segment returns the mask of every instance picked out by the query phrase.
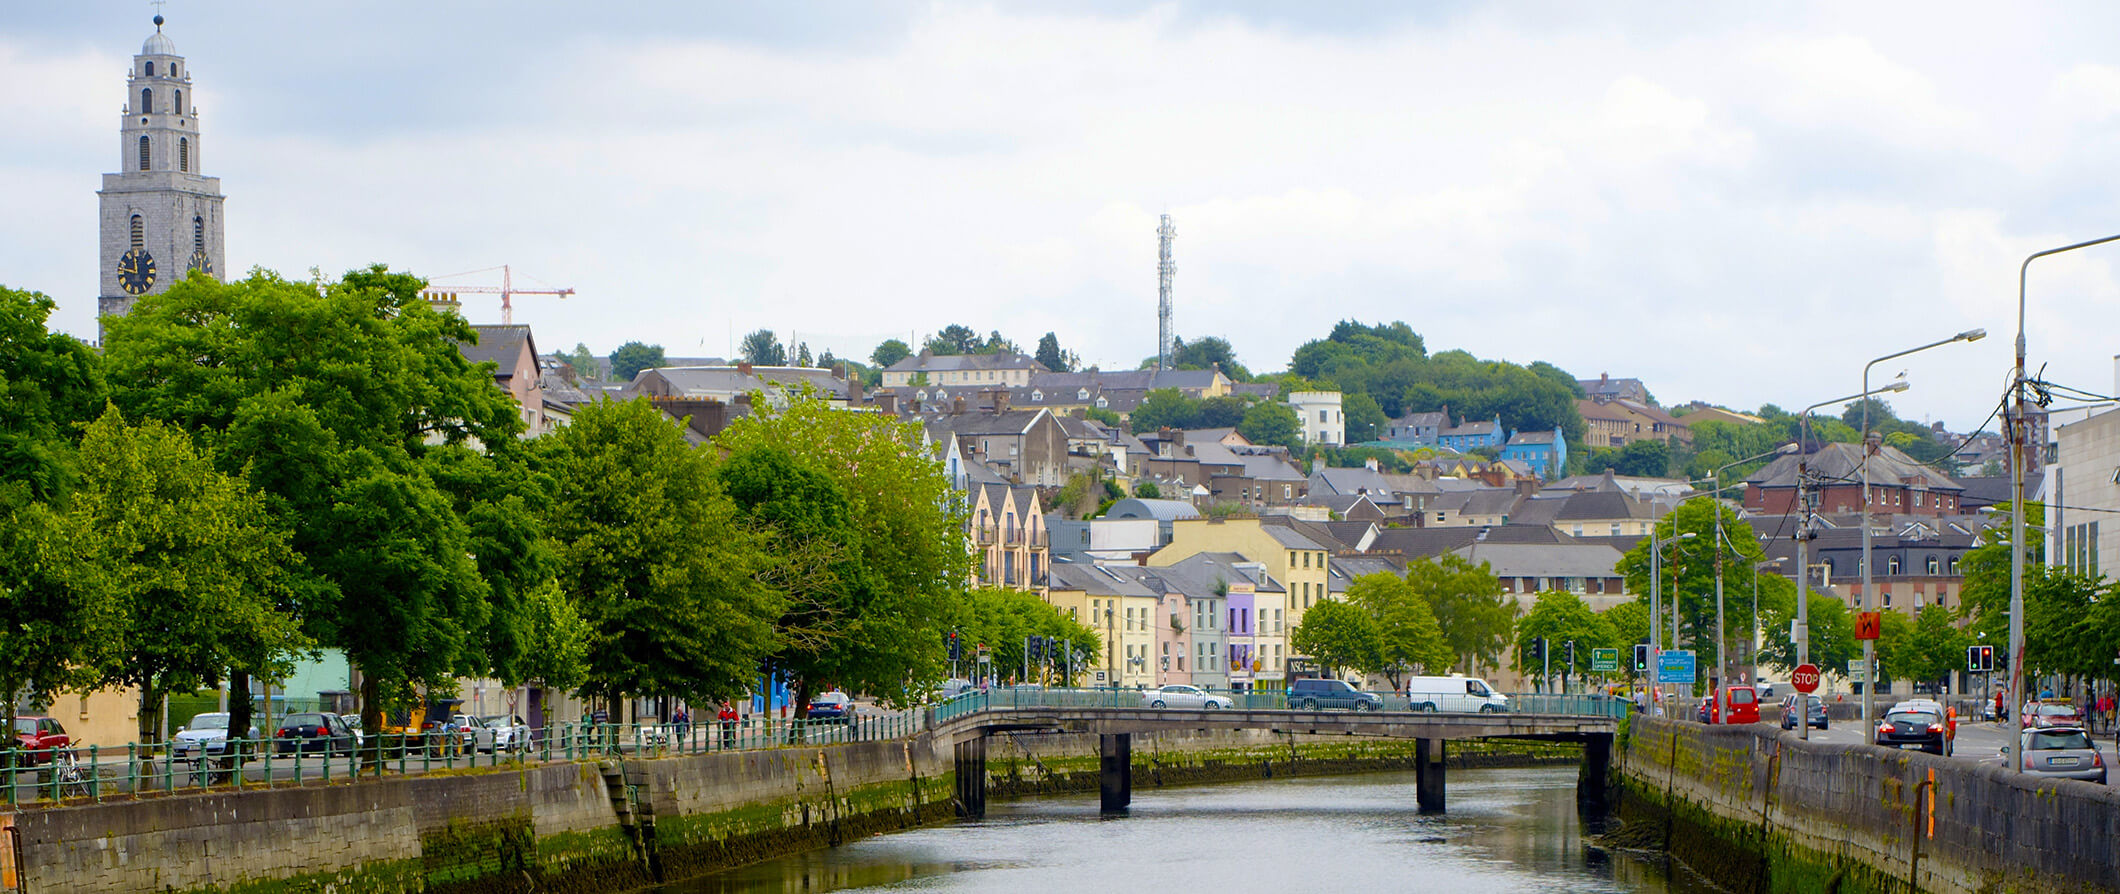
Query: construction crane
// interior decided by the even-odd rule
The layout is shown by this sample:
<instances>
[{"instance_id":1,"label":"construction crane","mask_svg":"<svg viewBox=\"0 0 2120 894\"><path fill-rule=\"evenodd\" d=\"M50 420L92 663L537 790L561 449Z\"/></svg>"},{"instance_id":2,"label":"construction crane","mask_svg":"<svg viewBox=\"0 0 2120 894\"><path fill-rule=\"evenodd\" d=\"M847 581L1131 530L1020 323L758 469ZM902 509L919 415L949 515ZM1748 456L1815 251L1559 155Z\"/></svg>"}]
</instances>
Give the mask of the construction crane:
<instances>
[{"instance_id":1,"label":"construction crane","mask_svg":"<svg viewBox=\"0 0 2120 894\"><path fill-rule=\"evenodd\" d=\"M512 270L507 264L496 267L464 272L436 278L448 279L499 270L503 273L501 286L430 286L422 292L422 296L433 303L456 304L455 296L460 293L500 294L503 325L512 323L512 295L551 295L563 298L576 292L571 288L553 288L547 289L515 288L512 283Z\"/></svg>"}]
</instances>

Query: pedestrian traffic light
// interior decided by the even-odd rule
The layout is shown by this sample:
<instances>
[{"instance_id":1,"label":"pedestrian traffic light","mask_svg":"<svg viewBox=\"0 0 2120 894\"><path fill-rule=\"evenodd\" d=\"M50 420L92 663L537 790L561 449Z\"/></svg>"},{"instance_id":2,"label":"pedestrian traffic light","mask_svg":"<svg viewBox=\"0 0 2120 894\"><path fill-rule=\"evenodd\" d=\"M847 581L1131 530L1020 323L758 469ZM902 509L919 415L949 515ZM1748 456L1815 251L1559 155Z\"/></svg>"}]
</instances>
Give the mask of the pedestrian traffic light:
<instances>
[{"instance_id":1,"label":"pedestrian traffic light","mask_svg":"<svg viewBox=\"0 0 2120 894\"><path fill-rule=\"evenodd\" d=\"M1633 670L1637 672L1647 671L1649 664L1649 646L1645 644L1636 644L1634 648L1633 663Z\"/></svg>"}]
</instances>

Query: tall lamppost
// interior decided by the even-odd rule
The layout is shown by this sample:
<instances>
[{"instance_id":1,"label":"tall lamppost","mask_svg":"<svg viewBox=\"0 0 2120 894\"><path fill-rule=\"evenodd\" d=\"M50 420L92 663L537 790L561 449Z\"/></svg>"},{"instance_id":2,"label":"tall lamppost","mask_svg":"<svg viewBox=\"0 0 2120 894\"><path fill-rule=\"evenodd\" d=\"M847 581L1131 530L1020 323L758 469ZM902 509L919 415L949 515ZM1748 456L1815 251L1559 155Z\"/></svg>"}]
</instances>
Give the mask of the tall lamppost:
<instances>
[{"instance_id":1,"label":"tall lamppost","mask_svg":"<svg viewBox=\"0 0 2120 894\"><path fill-rule=\"evenodd\" d=\"M1871 612L1876 605L1873 589L1871 509L1872 505L1871 476L1867 465L1878 450L1870 441L1869 419L1870 399L1861 400L1862 438L1862 510L1860 611ZM1875 640L1863 639L1864 680L1862 706L1862 725L1871 744L1875 744L1877 730L1871 725L1874 714L1874 693L1879 679L1875 662ZM1976 328L1959 333L1952 337L1878 357L1864 366L1862 384L1864 393L1869 393L1869 372L1878 363L1949 344L1978 341L1986 336L1985 329Z\"/></svg>"},{"instance_id":2,"label":"tall lamppost","mask_svg":"<svg viewBox=\"0 0 2120 894\"><path fill-rule=\"evenodd\" d=\"M1650 536L1651 542L1651 569L1652 581L1650 629L1650 666L1649 673L1653 683L1659 664L1658 657L1661 651L1658 615L1660 601L1661 565L1660 557L1663 546L1682 540L1695 538L1696 534L1692 532L1679 533L1675 531L1675 521L1674 517L1674 534L1666 539L1657 536L1657 524L1652 523ZM1675 620L1677 616L1675 596L1672 611ZM1677 632L1674 626L1673 645L1677 646Z\"/></svg>"},{"instance_id":3,"label":"tall lamppost","mask_svg":"<svg viewBox=\"0 0 2120 894\"><path fill-rule=\"evenodd\" d=\"M1757 653L1761 642L1759 616L1759 589L1758 578L1759 572L1769 567L1780 565L1784 560L1777 558L1753 563L1752 568L1753 593L1752 598L1752 627L1748 683L1752 683L1758 681L1757 666Z\"/></svg>"},{"instance_id":4,"label":"tall lamppost","mask_svg":"<svg viewBox=\"0 0 2120 894\"><path fill-rule=\"evenodd\" d=\"M1806 453L1799 453L1796 481L1796 510L1800 519L1796 530L1796 554L1798 575L1797 630L1798 665L1809 665L1808 584L1807 542L1811 535L1810 528L1812 509L1807 491L1809 471ZM1875 394L1906 391L1909 385L1903 378L1878 389L1865 391L1854 395L1820 402L1805 408L1800 415L1799 449L1808 444L1809 419L1813 411L1821 407L1867 398ZM1797 708L1799 714L1797 725L1802 739L1808 740L1808 694L1799 693Z\"/></svg>"},{"instance_id":5,"label":"tall lamppost","mask_svg":"<svg viewBox=\"0 0 2120 894\"><path fill-rule=\"evenodd\" d=\"M2011 600L2008 651L2011 665L2009 695L2014 703L2022 704L2024 667L2023 596L2024 570L2024 491L2029 433L2026 412L2027 365L2026 360L2026 285L2030 263L2039 258L2120 240L2120 234L2109 236L2036 252L2028 256L2020 267L2020 288L2011 407L2006 431L2010 448L2012 481ZM2014 762L2010 762L2013 769L2022 769Z\"/></svg>"},{"instance_id":6,"label":"tall lamppost","mask_svg":"<svg viewBox=\"0 0 2120 894\"><path fill-rule=\"evenodd\" d=\"M1802 443L1789 443L1770 451L1722 465L1712 474L1715 484L1713 507L1715 522L1715 562L1717 665L1717 673L1720 685L1729 686L1729 665L1726 654L1727 642L1725 628L1724 595L1724 548L1726 541L1722 525L1721 490L1720 475L1728 469L1771 456L1788 455L1802 450ZM1754 622L1756 630L1756 591Z\"/></svg>"}]
</instances>

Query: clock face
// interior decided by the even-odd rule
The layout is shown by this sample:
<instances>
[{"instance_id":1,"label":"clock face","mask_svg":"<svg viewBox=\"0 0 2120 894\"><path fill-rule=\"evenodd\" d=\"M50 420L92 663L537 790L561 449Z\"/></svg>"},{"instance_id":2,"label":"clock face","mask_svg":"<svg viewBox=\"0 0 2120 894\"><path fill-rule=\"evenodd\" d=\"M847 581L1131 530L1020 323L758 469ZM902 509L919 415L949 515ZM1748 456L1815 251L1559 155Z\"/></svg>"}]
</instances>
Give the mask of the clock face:
<instances>
[{"instance_id":1,"label":"clock face","mask_svg":"<svg viewBox=\"0 0 2120 894\"><path fill-rule=\"evenodd\" d=\"M152 288L156 280L156 264L151 255L143 249L131 249L120 258L117 269L120 287L129 295L140 295Z\"/></svg>"},{"instance_id":2,"label":"clock face","mask_svg":"<svg viewBox=\"0 0 2120 894\"><path fill-rule=\"evenodd\" d=\"M189 269L203 272L212 275L214 272L210 258L202 248L193 252L190 258Z\"/></svg>"}]
</instances>

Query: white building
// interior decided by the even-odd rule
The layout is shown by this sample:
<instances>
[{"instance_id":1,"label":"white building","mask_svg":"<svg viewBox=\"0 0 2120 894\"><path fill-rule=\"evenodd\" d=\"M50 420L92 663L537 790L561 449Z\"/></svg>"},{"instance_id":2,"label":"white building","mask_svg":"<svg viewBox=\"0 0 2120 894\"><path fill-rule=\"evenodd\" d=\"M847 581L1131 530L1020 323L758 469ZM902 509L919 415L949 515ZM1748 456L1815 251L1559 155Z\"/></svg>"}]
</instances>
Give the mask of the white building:
<instances>
[{"instance_id":1,"label":"white building","mask_svg":"<svg viewBox=\"0 0 2120 894\"><path fill-rule=\"evenodd\" d=\"M2055 431L2055 461L2045 472L2044 483L2047 520L2051 527L2046 542L2050 565L2093 576L2104 576L2106 558L2120 558L2120 523L2113 521L2120 510L2120 410L2107 410L2077 422L2060 425Z\"/></svg>"},{"instance_id":2,"label":"white building","mask_svg":"<svg viewBox=\"0 0 2120 894\"><path fill-rule=\"evenodd\" d=\"M1286 402L1299 418L1299 435L1306 444L1340 446L1346 442L1341 392L1304 391L1289 393Z\"/></svg>"}]
</instances>

